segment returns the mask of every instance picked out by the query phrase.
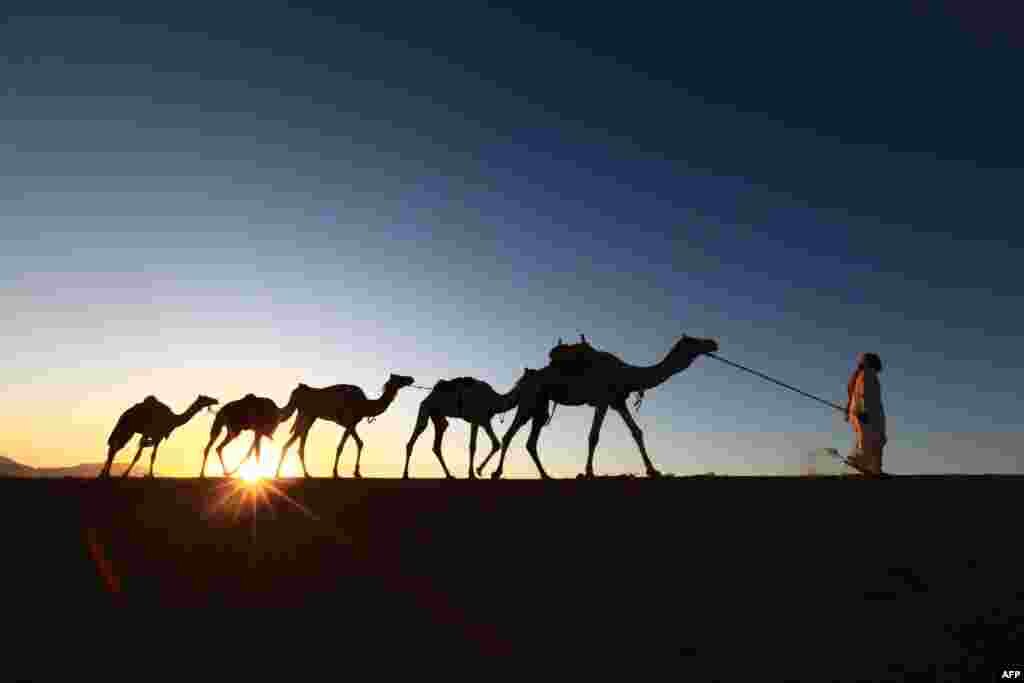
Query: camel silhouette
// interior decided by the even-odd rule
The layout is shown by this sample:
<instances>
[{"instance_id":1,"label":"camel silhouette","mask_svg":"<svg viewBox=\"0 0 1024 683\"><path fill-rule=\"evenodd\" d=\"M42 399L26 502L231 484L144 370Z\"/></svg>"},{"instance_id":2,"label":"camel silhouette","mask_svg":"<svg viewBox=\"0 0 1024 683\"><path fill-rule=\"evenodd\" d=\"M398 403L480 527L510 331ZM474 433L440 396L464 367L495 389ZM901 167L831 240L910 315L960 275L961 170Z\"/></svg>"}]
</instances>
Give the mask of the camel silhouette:
<instances>
[{"instance_id":1,"label":"camel silhouette","mask_svg":"<svg viewBox=\"0 0 1024 683\"><path fill-rule=\"evenodd\" d=\"M301 382L293 391L288 404L282 411L282 421L287 420L294 411L298 413L291 429L291 436L283 448L275 475L277 479L290 446L299 438L298 452L304 475L309 478L305 460L305 445L310 430L316 419L322 419L341 425L345 429L337 448L332 477L337 478L339 461L347 439L351 435L357 446L357 454L353 477L361 478L360 463L364 443L356 431L356 426L363 418L371 420L386 411L394 400L399 390L414 383L413 377L391 373L383 388L381 397L370 400L359 386L340 384L316 389Z\"/></svg>"},{"instance_id":2,"label":"camel silhouette","mask_svg":"<svg viewBox=\"0 0 1024 683\"><path fill-rule=\"evenodd\" d=\"M218 403L217 399L200 394L182 414L177 414L154 396L151 395L127 409L119 418L108 439L108 452L106 462L99 475L100 478L109 477L111 466L116 455L131 439L137 433L141 435L138 450L128 468L121 474L125 478L141 456L143 448L148 446L152 447L148 476L152 477L154 464L159 445L177 428L183 425L204 408Z\"/></svg>"},{"instance_id":3,"label":"camel silhouette","mask_svg":"<svg viewBox=\"0 0 1024 683\"><path fill-rule=\"evenodd\" d=\"M549 419L548 402L569 406L587 405L596 408L589 438L589 452L584 477L593 478L593 461L600 430L609 407L616 411L627 425L639 449L649 478L661 476L649 458L644 445L642 431L629 412L626 401L630 393L637 392L642 399L644 391L659 385L690 366L699 355L718 352L717 340L690 337L684 334L662 361L650 366L637 366L626 363L611 353L594 349L581 334L580 344L568 345L561 342L549 352L550 363L521 382L517 413L504 436L498 465L490 477L501 478L506 453L513 437L528 420L533 420L526 447L542 478L549 478L537 454L537 444L541 430ZM481 474L489 456L477 471Z\"/></svg>"},{"instance_id":4,"label":"camel silhouette","mask_svg":"<svg viewBox=\"0 0 1024 683\"><path fill-rule=\"evenodd\" d=\"M406 457L403 479L407 479L410 460L415 442L426 428L428 419L434 424L434 443L433 450L447 478L452 478L443 457L441 447L443 436L449 424L448 418L463 419L471 425L469 448L469 463L468 478L475 479L474 461L479 428L483 427L492 442L491 456L500 448L500 443L492 428L491 420L496 415L513 409L518 403L520 383L537 370L524 367L523 374L510 391L499 395L487 382L471 377L460 377L449 380L439 380L421 404L414 429L406 448Z\"/></svg>"},{"instance_id":5,"label":"camel silhouette","mask_svg":"<svg viewBox=\"0 0 1024 683\"><path fill-rule=\"evenodd\" d=\"M204 479L206 464L211 446L225 427L228 433L216 449L225 476L232 476L255 452L257 464L260 459L260 445L262 438L272 439L277 426L286 419L282 410L278 408L273 400L250 393L242 398L225 404L218 412L211 428L209 440L204 450L202 466L199 477ZM222 452L225 446L236 438L246 429L254 432L253 442L248 452L235 468L229 471L224 462Z\"/></svg>"}]
</instances>

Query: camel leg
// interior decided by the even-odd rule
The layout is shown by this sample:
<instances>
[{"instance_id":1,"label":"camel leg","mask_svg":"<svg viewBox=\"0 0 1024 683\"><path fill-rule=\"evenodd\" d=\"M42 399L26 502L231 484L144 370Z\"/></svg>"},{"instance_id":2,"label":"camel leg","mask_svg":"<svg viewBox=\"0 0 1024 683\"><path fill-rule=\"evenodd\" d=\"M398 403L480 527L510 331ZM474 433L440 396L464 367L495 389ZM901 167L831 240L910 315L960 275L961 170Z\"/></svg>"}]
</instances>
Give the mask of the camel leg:
<instances>
[{"instance_id":1,"label":"camel leg","mask_svg":"<svg viewBox=\"0 0 1024 683\"><path fill-rule=\"evenodd\" d=\"M441 449L441 445L444 434L449 425L447 418L442 415L436 415L431 417L434 423L435 433L434 444L432 450L440 463L447 479L452 477L444 461Z\"/></svg>"},{"instance_id":2,"label":"camel leg","mask_svg":"<svg viewBox=\"0 0 1024 683\"><path fill-rule=\"evenodd\" d=\"M537 444L539 439L539 435L548 417L547 411L546 410L535 413L531 427L531 432L526 443L526 447L536 466L540 474L542 479L551 479L542 466L537 451Z\"/></svg>"},{"instance_id":3,"label":"camel leg","mask_svg":"<svg viewBox=\"0 0 1024 683\"><path fill-rule=\"evenodd\" d=\"M133 459L126 470L122 473L121 477L126 478L133 466L134 466L141 456L142 451L144 447L143 444L143 440L140 440L139 447Z\"/></svg>"},{"instance_id":4,"label":"camel leg","mask_svg":"<svg viewBox=\"0 0 1024 683\"><path fill-rule=\"evenodd\" d=\"M484 429L491 440L492 446L488 455L485 459L482 465L477 468L476 472L479 474L483 467L491 458L501 447L501 443L494 432L490 418L488 418L483 424Z\"/></svg>"},{"instance_id":5,"label":"camel leg","mask_svg":"<svg viewBox=\"0 0 1024 683\"><path fill-rule=\"evenodd\" d=\"M288 450L293 443L299 438L300 434L296 431L283 446L281 452L277 468L276 469L274 477L276 480L280 475L281 468L286 458Z\"/></svg>"},{"instance_id":6,"label":"camel leg","mask_svg":"<svg viewBox=\"0 0 1024 683\"><path fill-rule=\"evenodd\" d=\"M338 478L338 467L340 458L345 444L349 436L350 432L349 428L346 427L336 451L336 457L333 470L333 478Z\"/></svg>"},{"instance_id":7,"label":"camel leg","mask_svg":"<svg viewBox=\"0 0 1024 683\"><path fill-rule=\"evenodd\" d=\"M305 447L312 422L311 420L310 426L303 430L300 441L298 450L301 464L303 471L305 477L310 477L306 466L305 455Z\"/></svg>"},{"instance_id":8,"label":"camel leg","mask_svg":"<svg viewBox=\"0 0 1024 683\"><path fill-rule=\"evenodd\" d=\"M203 461L200 473L198 478L205 478L205 470L209 452L220 433L223 426L215 422L211 430L208 442L203 451Z\"/></svg>"},{"instance_id":9,"label":"camel leg","mask_svg":"<svg viewBox=\"0 0 1024 683\"><path fill-rule=\"evenodd\" d=\"M227 469L223 457L222 452L226 445L232 441L240 435L239 431L233 432L229 431L225 437L215 450L222 466L222 471L225 476L231 476ZM204 469L205 467L205 460L204 462Z\"/></svg>"},{"instance_id":10,"label":"camel leg","mask_svg":"<svg viewBox=\"0 0 1024 683\"><path fill-rule=\"evenodd\" d=\"M293 432L291 436L282 448L277 469L275 473L275 479L279 477L281 468L286 458L288 450L295 441L301 439L299 453L299 457L303 468L304 476L308 478L309 475L305 465L303 445L307 434L315 419L310 419L306 416L300 413L293 427Z\"/></svg>"},{"instance_id":11,"label":"camel leg","mask_svg":"<svg viewBox=\"0 0 1024 683\"><path fill-rule=\"evenodd\" d=\"M286 458L288 450L295 441L301 438L299 452L299 457L303 470L304 476L308 478L310 476L306 468L304 456L304 446L305 440L312 423L311 421L304 420L297 423L295 431L286 443L282 449L277 468L274 477L275 479L279 477L281 468Z\"/></svg>"},{"instance_id":12,"label":"camel leg","mask_svg":"<svg viewBox=\"0 0 1024 683\"><path fill-rule=\"evenodd\" d=\"M261 446L263 435L258 433L257 433L251 446L249 452L246 457L246 461L254 453L257 466L259 466L261 458ZM237 468L241 466L241 462L238 467L235 468L237 472Z\"/></svg>"},{"instance_id":13,"label":"camel leg","mask_svg":"<svg viewBox=\"0 0 1024 683\"><path fill-rule=\"evenodd\" d=\"M599 440L599 434L608 409L608 405L600 405L595 410L593 421L588 443L589 449L585 472L585 478L593 478L594 474L593 469L593 463L595 451Z\"/></svg>"},{"instance_id":14,"label":"camel leg","mask_svg":"<svg viewBox=\"0 0 1024 683\"><path fill-rule=\"evenodd\" d=\"M219 432L214 432L216 433L211 433L210 439L204 449L203 454L203 460L200 473L198 478L205 478L205 473L206 465L208 458L209 452Z\"/></svg>"},{"instance_id":15,"label":"camel leg","mask_svg":"<svg viewBox=\"0 0 1024 683\"><path fill-rule=\"evenodd\" d=\"M154 477L154 472L153 472L155 460L160 443L159 439L155 444L151 453L150 467L149 468L148 477Z\"/></svg>"},{"instance_id":16,"label":"camel leg","mask_svg":"<svg viewBox=\"0 0 1024 683\"><path fill-rule=\"evenodd\" d=\"M406 446L406 459L402 477L403 479L407 479L409 475L409 466L414 445L422 433L426 428L428 421L428 415L425 409L421 406L413 432Z\"/></svg>"},{"instance_id":17,"label":"camel leg","mask_svg":"<svg viewBox=\"0 0 1024 683\"><path fill-rule=\"evenodd\" d=\"M471 430L469 446L469 462L468 479L475 479L474 465L475 455L479 428L479 424L475 422L471 424Z\"/></svg>"},{"instance_id":18,"label":"camel leg","mask_svg":"<svg viewBox=\"0 0 1024 683\"><path fill-rule=\"evenodd\" d=\"M641 428L637 425L630 413L624 401L613 406L627 425L639 449L643 459L646 470L646 474L650 477L658 477L662 475L653 465L646 451Z\"/></svg>"},{"instance_id":19,"label":"camel leg","mask_svg":"<svg viewBox=\"0 0 1024 683\"><path fill-rule=\"evenodd\" d=\"M112 446L108 448L107 460L99 475L100 479L101 478L110 476L111 467L117 452L124 446L116 447Z\"/></svg>"},{"instance_id":20,"label":"camel leg","mask_svg":"<svg viewBox=\"0 0 1024 683\"><path fill-rule=\"evenodd\" d=\"M356 478L361 478L360 465L361 453L363 449L363 442L357 433L354 424L351 430L351 433L357 445L357 456L353 476Z\"/></svg>"},{"instance_id":21,"label":"camel leg","mask_svg":"<svg viewBox=\"0 0 1024 683\"><path fill-rule=\"evenodd\" d=\"M517 431L531 418L528 410L525 406L521 405L517 411L516 416L503 437L498 466L491 474L491 479L497 479L502 476L504 459L509 446ZM482 470L491 456L489 456L478 468L478 474L482 474Z\"/></svg>"},{"instance_id":22,"label":"camel leg","mask_svg":"<svg viewBox=\"0 0 1024 683\"><path fill-rule=\"evenodd\" d=\"M225 472L226 476L231 476L240 469L241 466L251 457L253 453L258 447L259 435L256 435L247 453L239 463L229 472Z\"/></svg>"}]
</instances>

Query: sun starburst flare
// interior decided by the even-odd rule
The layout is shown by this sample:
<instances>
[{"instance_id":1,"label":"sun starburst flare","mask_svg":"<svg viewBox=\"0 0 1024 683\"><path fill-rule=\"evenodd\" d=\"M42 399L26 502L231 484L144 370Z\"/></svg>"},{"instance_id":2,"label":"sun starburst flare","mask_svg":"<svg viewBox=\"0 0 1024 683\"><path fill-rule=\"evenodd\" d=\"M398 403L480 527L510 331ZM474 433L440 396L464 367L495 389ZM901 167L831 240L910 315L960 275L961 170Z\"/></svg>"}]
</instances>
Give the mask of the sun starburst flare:
<instances>
[{"instance_id":1,"label":"sun starburst flare","mask_svg":"<svg viewBox=\"0 0 1024 683\"><path fill-rule=\"evenodd\" d=\"M319 520L318 516L306 507L292 498L274 481L280 457L278 449L271 443L263 442L261 449L261 455L259 463L253 456L241 464L234 473L218 483L217 494L208 514L222 514L229 511L235 521L247 510L261 517L265 512L274 517L274 507L272 499L279 499L294 507L311 519ZM288 478L302 476L301 466L296 462L286 461L281 469L281 477ZM245 456L245 452L236 454L227 452L230 448L225 450L225 460L237 462Z\"/></svg>"}]
</instances>

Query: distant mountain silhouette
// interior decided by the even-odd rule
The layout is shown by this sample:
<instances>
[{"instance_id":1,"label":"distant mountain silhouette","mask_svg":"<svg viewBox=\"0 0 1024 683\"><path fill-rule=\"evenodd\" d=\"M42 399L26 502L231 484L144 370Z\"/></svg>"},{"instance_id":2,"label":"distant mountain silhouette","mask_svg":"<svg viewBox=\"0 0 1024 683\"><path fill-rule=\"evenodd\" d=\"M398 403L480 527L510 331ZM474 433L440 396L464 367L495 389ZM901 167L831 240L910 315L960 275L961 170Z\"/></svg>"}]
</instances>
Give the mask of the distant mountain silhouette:
<instances>
[{"instance_id":1,"label":"distant mountain silhouette","mask_svg":"<svg viewBox=\"0 0 1024 683\"><path fill-rule=\"evenodd\" d=\"M104 466L103 462L91 463L86 463L65 467L48 467L38 468L22 464L6 456L0 456L0 477L45 478L75 477L90 478L96 477ZM112 468L112 474L119 475L127 468L127 463L115 464ZM139 473L133 473L129 476L145 476L144 470Z\"/></svg>"},{"instance_id":2,"label":"distant mountain silhouette","mask_svg":"<svg viewBox=\"0 0 1024 683\"><path fill-rule=\"evenodd\" d=\"M5 456L0 456L0 476L34 476L34 468L21 464L10 458Z\"/></svg>"}]
</instances>

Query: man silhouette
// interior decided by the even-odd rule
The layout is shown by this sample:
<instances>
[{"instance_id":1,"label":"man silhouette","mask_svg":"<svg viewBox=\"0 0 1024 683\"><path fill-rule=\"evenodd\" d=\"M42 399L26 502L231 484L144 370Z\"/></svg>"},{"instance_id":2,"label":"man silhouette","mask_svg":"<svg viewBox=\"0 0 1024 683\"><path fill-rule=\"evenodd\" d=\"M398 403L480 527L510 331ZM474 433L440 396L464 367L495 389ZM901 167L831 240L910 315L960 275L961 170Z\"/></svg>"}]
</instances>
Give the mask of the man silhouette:
<instances>
[{"instance_id":1,"label":"man silhouette","mask_svg":"<svg viewBox=\"0 0 1024 683\"><path fill-rule=\"evenodd\" d=\"M855 442L848 460L857 467L877 476L882 473L882 451L887 442L886 419L881 398L881 388L878 374L882 368L880 357L874 353L861 353L858 357L858 363L848 382L848 400L846 410L846 421L850 422L854 430Z\"/></svg>"}]
</instances>

